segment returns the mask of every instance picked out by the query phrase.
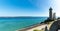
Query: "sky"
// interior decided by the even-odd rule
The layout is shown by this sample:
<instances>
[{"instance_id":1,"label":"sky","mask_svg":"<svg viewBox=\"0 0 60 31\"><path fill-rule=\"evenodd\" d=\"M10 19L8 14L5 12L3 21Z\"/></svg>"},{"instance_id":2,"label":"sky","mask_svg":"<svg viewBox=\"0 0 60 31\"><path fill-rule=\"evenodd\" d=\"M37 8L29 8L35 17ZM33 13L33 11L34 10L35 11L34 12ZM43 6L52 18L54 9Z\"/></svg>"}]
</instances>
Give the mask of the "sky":
<instances>
[{"instance_id":1,"label":"sky","mask_svg":"<svg viewBox=\"0 0 60 31\"><path fill-rule=\"evenodd\" d=\"M4 17L7 16L13 16L11 17L18 16L49 16L49 8L52 7L54 12L56 12L56 15L59 16L60 16L59 14L60 12L59 13L60 9L59 10L60 6L60 3L59 5L60 1L60 0L0 0L0 16Z\"/></svg>"}]
</instances>

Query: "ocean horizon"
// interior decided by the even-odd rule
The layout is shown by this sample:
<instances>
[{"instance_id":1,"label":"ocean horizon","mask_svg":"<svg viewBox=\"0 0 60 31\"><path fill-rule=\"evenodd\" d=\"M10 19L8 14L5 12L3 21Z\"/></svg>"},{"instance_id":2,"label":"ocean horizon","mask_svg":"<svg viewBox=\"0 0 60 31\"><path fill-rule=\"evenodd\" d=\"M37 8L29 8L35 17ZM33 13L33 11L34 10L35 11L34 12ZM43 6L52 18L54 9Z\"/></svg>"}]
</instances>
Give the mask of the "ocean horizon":
<instances>
[{"instance_id":1,"label":"ocean horizon","mask_svg":"<svg viewBox=\"0 0 60 31\"><path fill-rule=\"evenodd\" d=\"M17 31L15 30L21 29L34 24L40 23L47 19L49 17L0 17L0 31Z\"/></svg>"}]
</instances>

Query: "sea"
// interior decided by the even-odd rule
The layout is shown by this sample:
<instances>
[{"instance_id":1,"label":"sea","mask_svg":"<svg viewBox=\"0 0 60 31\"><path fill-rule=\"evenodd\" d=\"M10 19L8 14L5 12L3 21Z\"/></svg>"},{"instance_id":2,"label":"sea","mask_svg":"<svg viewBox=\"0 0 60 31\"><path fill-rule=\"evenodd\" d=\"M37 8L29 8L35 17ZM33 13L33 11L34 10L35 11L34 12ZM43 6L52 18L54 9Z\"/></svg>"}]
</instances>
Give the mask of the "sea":
<instances>
[{"instance_id":1,"label":"sea","mask_svg":"<svg viewBox=\"0 0 60 31\"><path fill-rule=\"evenodd\" d=\"M46 17L0 17L0 31L15 31L19 29L26 28L28 26L35 24L40 23L46 20L48 18Z\"/></svg>"}]
</instances>

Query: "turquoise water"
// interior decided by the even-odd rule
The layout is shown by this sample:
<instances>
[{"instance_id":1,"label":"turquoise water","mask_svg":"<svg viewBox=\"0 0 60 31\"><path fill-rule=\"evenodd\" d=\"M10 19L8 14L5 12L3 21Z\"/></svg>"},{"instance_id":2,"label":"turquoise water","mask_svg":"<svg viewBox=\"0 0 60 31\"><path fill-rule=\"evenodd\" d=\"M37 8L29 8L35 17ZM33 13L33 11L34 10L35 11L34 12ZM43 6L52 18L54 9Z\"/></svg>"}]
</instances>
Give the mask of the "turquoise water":
<instances>
[{"instance_id":1,"label":"turquoise water","mask_svg":"<svg viewBox=\"0 0 60 31\"><path fill-rule=\"evenodd\" d=\"M18 17L14 18L8 17L10 18L6 17L8 18L0 18L0 31L17 31L15 30L21 29L30 25L34 24L39 23L45 20L47 17Z\"/></svg>"}]
</instances>

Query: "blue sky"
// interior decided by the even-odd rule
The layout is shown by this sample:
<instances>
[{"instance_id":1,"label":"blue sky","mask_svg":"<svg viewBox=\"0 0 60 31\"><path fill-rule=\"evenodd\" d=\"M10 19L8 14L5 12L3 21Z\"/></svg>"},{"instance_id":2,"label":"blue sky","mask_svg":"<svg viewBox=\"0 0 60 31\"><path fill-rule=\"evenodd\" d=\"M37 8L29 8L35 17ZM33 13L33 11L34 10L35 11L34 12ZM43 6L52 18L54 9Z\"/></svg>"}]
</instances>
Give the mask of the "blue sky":
<instances>
[{"instance_id":1,"label":"blue sky","mask_svg":"<svg viewBox=\"0 0 60 31\"><path fill-rule=\"evenodd\" d=\"M49 9L50 5L50 0L0 0L0 16L48 16Z\"/></svg>"}]
</instances>

